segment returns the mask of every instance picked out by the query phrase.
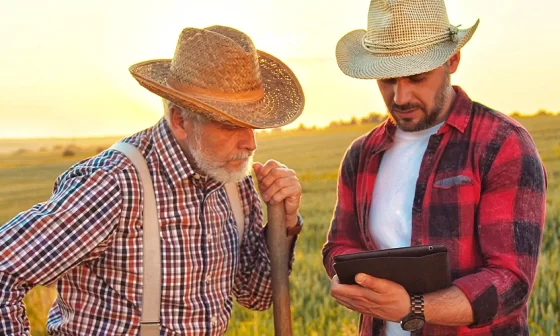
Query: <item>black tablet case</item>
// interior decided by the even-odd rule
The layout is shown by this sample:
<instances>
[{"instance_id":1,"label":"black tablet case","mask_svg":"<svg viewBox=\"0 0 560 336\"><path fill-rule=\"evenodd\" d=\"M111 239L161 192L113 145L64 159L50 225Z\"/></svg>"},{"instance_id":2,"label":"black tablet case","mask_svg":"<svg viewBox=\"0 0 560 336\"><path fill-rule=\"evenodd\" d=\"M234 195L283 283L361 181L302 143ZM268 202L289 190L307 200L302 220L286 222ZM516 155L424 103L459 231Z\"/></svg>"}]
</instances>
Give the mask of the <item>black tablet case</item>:
<instances>
[{"instance_id":1,"label":"black tablet case","mask_svg":"<svg viewBox=\"0 0 560 336\"><path fill-rule=\"evenodd\" d=\"M451 286L451 279L447 249L445 245L423 245L417 246L371 251L334 256L334 266L340 282L344 284L355 284L354 278L357 273L365 273L375 277L386 279L400 284L410 293L420 294L436 291Z\"/></svg>"}]
</instances>

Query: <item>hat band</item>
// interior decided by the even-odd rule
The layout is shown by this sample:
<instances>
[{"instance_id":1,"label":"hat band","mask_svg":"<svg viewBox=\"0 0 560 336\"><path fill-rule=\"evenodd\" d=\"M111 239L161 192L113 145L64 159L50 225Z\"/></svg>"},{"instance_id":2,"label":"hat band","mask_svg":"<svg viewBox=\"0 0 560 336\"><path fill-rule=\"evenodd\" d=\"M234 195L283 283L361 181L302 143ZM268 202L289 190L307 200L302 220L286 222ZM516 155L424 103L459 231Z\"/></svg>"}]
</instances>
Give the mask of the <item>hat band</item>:
<instances>
[{"instance_id":1,"label":"hat band","mask_svg":"<svg viewBox=\"0 0 560 336\"><path fill-rule=\"evenodd\" d=\"M183 93L197 98L225 102L236 102L240 103L249 102L253 102L262 99L264 96L264 90L262 87L252 91L236 92L223 92L186 85L168 77L166 80L168 86Z\"/></svg>"},{"instance_id":2,"label":"hat band","mask_svg":"<svg viewBox=\"0 0 560 336\"><path fill-rule=\"evenodd\" d=\"M448 41L457 42L458 26L454 26L450 25L447 31L411 42L402 42L383 44L373 42L367 38L367 34L364 35L362 39L362 47L370 52L374 54L395 54L427 47L443 42Z\"/></svg>"}]
</instances>

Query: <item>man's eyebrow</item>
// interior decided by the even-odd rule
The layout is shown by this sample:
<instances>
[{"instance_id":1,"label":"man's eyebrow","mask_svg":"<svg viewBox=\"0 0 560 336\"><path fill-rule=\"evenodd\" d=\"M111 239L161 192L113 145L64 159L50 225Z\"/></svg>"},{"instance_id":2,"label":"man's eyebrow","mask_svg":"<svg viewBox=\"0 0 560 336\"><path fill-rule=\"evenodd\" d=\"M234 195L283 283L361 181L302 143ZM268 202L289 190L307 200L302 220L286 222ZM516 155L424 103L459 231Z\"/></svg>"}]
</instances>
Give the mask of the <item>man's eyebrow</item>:
<instances>
[{"instance_id":1,"label":"man's eyebrow","mask_svg":"<svg viewBox=\"0 0 560 336\"><path fill-rule=\"evenodd\" d=\"M429 73L421 73L419 74L411 75L406 78L409 78L410 79L422 77L426 75L427 74Z\"/></svg>"}]
</instances>

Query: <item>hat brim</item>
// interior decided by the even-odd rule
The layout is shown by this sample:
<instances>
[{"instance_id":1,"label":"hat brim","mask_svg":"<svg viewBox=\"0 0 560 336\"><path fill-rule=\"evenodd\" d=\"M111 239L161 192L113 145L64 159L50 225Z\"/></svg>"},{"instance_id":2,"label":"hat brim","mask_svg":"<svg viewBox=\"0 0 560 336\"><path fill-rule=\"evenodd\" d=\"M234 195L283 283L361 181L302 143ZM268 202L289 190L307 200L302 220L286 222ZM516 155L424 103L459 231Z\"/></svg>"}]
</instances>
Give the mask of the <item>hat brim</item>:
<instances>
[{"instance_id":1,"label":"hat brim","mask_svg":"<svg viewBox=\"0 0 560 336\"><path fill-rule=\"evenodd\" d=\"M259 50L258 53L260 70L264 93L263 97L257 100L249 102L243 102L216 100L202 98L179 91L167 85L167 79L170 73L171 59L150 60L133 65L128 69L132 75L142 86L159 96L184 107L195 107L196 112L204 114L209 118L215 120L229 122L240 126L260 129L281 127L295 121L303 111L304 103L304 96L302 88L295 75L284 63L273 56Z\"/></svg>"},{"instance_id":2,"label":"hat brim","mask_svg":"<svg viewBox=\"0 0 560 336\"><path fill-rule=\"evenodd\" d=\"M478 26L479 20L470 28L458 31L457 36L457 42L449 41L444 42L431 46L424 50L400 55L385 55L373 54L362 46L362 40L367 31L363 30L356 30L349 33L340 39L336 47L336 56L338 65L342 72L351 77L362 79L381 79L403 77L410 76L430 71L444 64L448 59L465 45L470 39Z\"/></svg>"}]
</instances>

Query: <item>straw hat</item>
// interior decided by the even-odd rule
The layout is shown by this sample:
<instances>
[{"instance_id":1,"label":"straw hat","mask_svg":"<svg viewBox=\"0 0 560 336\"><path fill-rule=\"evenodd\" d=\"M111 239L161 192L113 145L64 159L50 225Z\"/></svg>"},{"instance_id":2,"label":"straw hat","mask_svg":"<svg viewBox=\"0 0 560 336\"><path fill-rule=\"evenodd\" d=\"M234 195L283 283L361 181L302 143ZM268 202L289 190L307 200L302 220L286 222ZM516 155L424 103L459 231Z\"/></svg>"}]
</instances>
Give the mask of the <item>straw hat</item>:
<instances>
[{"instance_id":1,"label":"straw hat","mask_svg":"<svg viewBox=\"0 0 560 336\"><path fill-rule=\"evenodd\" d=\"M257 50L249 37L243 33L232 28L220 26L214 26L203 29L187 28L180 34L173 59L151 60L133 65L129 69L133 77L143 86L152 92L179 105L205 115L211 119L235 124L240 126L254 128L274 128L291 123L301 114L304 104L304 96L299 82L288 66L276 58L264 52Z\"/></svg>"},{"instance_id":2,"label":"straw hat","mask_svg":"<svg viewBox=\"0 0 560 336\"><path fill-rule=\"evenodd\" d=\"M368 23L367 30L355 30L344 36L338 43L336 49L336 55L339 68L348 76L364 79L378 79L404 77L430 71L442 65L455 53L469 41L478 26L479 20L470 28L463 30L449 24L444 0L371 0L368 16Z\"/></svg>"}]
</instances>

